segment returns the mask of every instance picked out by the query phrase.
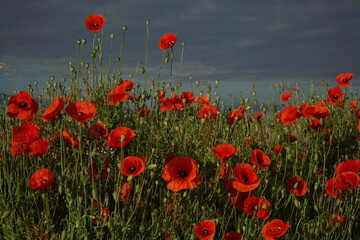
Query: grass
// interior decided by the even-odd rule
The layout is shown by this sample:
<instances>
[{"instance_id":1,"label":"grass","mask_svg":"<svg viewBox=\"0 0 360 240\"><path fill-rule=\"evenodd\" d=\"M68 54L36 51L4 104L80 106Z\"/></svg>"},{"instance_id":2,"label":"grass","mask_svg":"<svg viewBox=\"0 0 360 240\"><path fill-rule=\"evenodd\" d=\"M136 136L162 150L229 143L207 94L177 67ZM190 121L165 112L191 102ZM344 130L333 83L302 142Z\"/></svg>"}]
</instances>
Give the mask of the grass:
<instances>
[{"instance_id":1,"label":"grass","mask_svg":"<svg viewBox=\"0 0 360 240\"><path fill-rule=\"evenodd\" d=\"M326 182L335 175L335 167L343 161L359 159L359 133L355 111L347 105L358 97L349 94L345 96L343 106L325 105L331 113L325 119L325 129L319 132L309 128L309 118L299 117L292 124L286 125L278 122L275 118L278 113L294 103L294 98L275 109L272 102L258 103L255 92L253 100L241 98L241 103L246 107L245 116L232 125L228 125L228 114L238 106L227 108L218 96L217 87L198 82L190 84L195 97L207 96L211 98L210 104L218 108L218 115L213 119L198 118L203 106L195 102L187 105L178 111L171 110L159 111L162 106L158 90L163 89L169 99L173 93L181 94L181 76L177 83L172 73L173 49L165 49L157 80L147 75L148 57L143 67L140 63L128 79L121 70L123 49L127 27L123 27L120 55L114 58L111 51L109 65L105 66L102 48L103 38L95 34L93 44L90 48L90 61L86 63L83 56L87 46L85 38L78 41L79 57L75 65L70 65L70 75L68 79L49 78L47 89L40 90L36 83L27 90L39 102L39 110L30 121L39 125L41 138L51 139L49 148L44 155L27 156L26 152L15 156L10 151L15 126L23 125L25 121L7 116L9 99L4 99L1 109L0 122L1 142L0 171L0 236L5 239L198 239L192 228L202 221L211 220L217 225L214 239L223 239L227 232L234 231L242 234L244 239L264 239L261 234L264 224L273 219L280 219L292 225L280 239L356 239L360 233L359 213L360 209L359 187L342 191L341 197L335 198L326 193ZM221 162L211 149L222 143L232 144L240 150L227 161L233 169L238 163L250 163L252 149L261 149L271 160L268 170L262 171L255 169L260 178L260 185L253 191L253 195L267 199L271 204L269 219L264 220L236 208L231 202L231 194L225 188L227 182L221 174L220 168ZM197 187L176 192L170 190L162 176L168 155L192 157L197 163L202 179ZM43 122L41 111L47 108L57 96L67 100L64 106L76 101L92 102L97 104L95 117L83 122L78 121L69 116L64 109L51 121ZM94 140L88 136L88 129L95 123L102 123L109 132L119 127L131 128L137 135L124 148L107 147L107 137ZM146 157L145 170L137 176L124 176L119 169L119 163L127 156ZM107 103L109 91L127 79L134 82L133 88L126 92L132 95L133 99L111 105ZM33 173L42 168L50 169L53 174L52 185L43 190L33 190L28 182ZM305 195L299 196L286 190L286 182L293 176L300 176L309 186ZM80 143L79 147L71 146L61 134L59 138L52 138L57 132L67 130L76 135ZM322 94L314 94L296 105L299 112L299 104L313 104L326 101L327 92L325 88ZM333 214L345 215L347 219L343 226L333 226L328 218ZM122 199L121 187L126 183L131 183L132 189L127 199ZM107 177L93 176L88 167L96 161L95 170L107 172ZM285 151L278 155L273 153L273 147L281 143ZM254 108L265 113L260 120L249 116L259 113ZM147 108L151 110L147 116L141 116L138 111ZM147 21L146 53L148 49L149 24ZM289 134L297 137L296 141L289 141ZM185 43L182 47L181 67ZM142 83L149 81L147 87Z\"/></svg>"}]
</instances>

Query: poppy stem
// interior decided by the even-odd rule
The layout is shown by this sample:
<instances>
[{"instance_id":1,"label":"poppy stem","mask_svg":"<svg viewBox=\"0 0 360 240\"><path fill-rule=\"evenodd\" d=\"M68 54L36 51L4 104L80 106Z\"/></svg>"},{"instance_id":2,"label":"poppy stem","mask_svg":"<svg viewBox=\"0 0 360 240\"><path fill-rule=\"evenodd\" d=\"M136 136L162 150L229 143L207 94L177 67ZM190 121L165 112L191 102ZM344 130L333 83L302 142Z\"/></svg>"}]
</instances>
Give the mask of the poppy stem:
<instances>
[{"instance_id":1,"label":"poppy stem","mask_svg":"<svg viewBox=\"0 0 360 240\"><path fill-rule=\"evenodd\" d=\"M144 82L144 89L146 93L147 83L146 85L147 76L147 72L148 68L147 70L148 62L148 56L149 40L149 29L150 21L148 20L146 20L146 48L145 65Z\"/></svg>"}]
</instances>

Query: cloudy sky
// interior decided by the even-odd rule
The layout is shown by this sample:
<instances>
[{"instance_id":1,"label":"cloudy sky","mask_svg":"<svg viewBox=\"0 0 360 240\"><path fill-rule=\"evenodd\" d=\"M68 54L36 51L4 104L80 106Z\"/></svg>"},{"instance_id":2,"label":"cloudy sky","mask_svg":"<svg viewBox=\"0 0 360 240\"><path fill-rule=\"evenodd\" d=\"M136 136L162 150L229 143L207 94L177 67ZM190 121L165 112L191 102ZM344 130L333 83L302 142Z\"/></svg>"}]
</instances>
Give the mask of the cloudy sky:
<instances>
[{"instance_id":1,"label":"cloudy sky","mask_svg":"<svg viewBox=\"0 0 360 240\"><path fill-rule=\"evenodd\" d=\"M38 81L42 87L52 74L58 79L69 76L69 61L76 61L77 53L76 39L85 38L91 43L94 34L85 28L84 21L87 16L93 14L101 14L107 18L104 33L105 42L109 40L109 34L114 33L117 41L115 48L117 53L121 42L122 26L127 25L124 55L124 74L134 73L138 62L145 62L146 19L150 21L149 77L157 76L163 52L157 47L157 41L164 34L169 32L178 35L178 41L174 48L174 72L177 72L181 49L181 42L185 42L185 51L183 79L184 87L188 86L189 74L194 80L209 81L213 84L216 79L220 80L219 90L225 99L228 93L238 96L241 91L245 97L251 96L251 88L254 83L259 96L268 98L273 95L269 87L274 84L281 83L293 85L298 81L301 88L308 89L313 79L318 87L323 81L331 86L336 86L335 77L340 73L352 72L355 77L352 81L354 91L360 91L360 14L360 1L356 0L299 1L291 0L258 0L254 1L240 0L194 0L174 1L152 0L95 0L3 0L0 12L2 26L0 38L0 62L4 65L0 72L1 92L10 93L17 89L27 90L27 84Z\"/></svg>"}]
</instances>

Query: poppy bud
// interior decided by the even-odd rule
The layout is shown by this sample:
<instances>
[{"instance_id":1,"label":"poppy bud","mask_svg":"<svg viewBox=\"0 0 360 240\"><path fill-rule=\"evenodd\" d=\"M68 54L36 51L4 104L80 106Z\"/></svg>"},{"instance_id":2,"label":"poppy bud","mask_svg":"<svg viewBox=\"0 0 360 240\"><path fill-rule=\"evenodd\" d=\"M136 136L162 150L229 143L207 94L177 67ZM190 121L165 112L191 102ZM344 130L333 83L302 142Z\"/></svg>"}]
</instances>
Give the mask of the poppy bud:
<instances>
[{"instance_id":1,"label":"poppy bud","mask_svg":"<svg viewBox=\"0 0 360 240\"><path fill-rule=\"evenodd\" d=\"M149 25L150 24L150 20L146 20L146 24Z\"/></svg>"},{"instance_id":2,"label":"poppy bud","mask_svg":"<svg viewBox=\"0 0 360 240\"><path fill-rule=\"evenodd\" d=\"M127 31L128 27L127 26L123 26L123 31Z\"/></svg>"},{"instance_id":3,"label":"poppy bud","mask_svg":"<svg viewBox=\"0 0 360 240\"><path fill-rule=\"evenodd\" d=\"M110 34L110 38L113 39L115 38L115 34Z\"/></svg>"},{"instance_id":4,"label":"poppy bud","mask_svg":"<svg viewBox=\"0 0 360 240\"><path fill-rule=\"evenodd\" d=\"M81 39L81 44L84 45L88 42L87 41L86 39Z\"/></svg>"},{"instance_id":5,"label":"poppy bud","mask_svg":"<svg viewBox=\"0 0 360 240\"><path fill-rule=\"evenodd\" d=\"M79 46L81 43L81 39L79 39L76 41Z\"/></svg>"},{"instance_id":6,"label":"poppy bud","mask_svg":"<svg viewBox=\"0 0 360 240\"><path fill-rule=\"evenodd\" d=\"M146 68L142 67L141 66L140 71L143 75L145 73L145 69Z\"/></svg>"}]
</instances>

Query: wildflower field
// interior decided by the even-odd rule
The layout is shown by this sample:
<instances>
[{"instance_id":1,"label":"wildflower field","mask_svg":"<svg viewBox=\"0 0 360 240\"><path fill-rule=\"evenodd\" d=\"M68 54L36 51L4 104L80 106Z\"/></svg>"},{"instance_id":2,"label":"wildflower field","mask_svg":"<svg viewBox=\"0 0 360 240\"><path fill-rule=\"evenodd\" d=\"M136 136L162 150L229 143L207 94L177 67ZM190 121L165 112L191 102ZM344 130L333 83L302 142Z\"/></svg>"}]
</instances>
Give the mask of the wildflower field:
<instances>
[{"instance_id":1,"label":"wildflower field","mask_svg":"<svg viewBox=\"0 0 360 240\"><path fill-rule=\"evenodd\" d=\"M351 82L358 79L350 73L339 73L322 92L300 100L301 91L278 86L278 91L282 104L276 105L270 102L259 103L253 91L254 99L240 98L240 102L226 108L217 92L218 81L212 86L190 79L191 91L181 91L181 72L185 43L177 43L177 35L169 33L159 37L158 46L148 46L149 33L146 37L146 60L138 65L134 73L122 73L123 51L127 29L125 25L119 39L112 33L109 39L104 36L105 16L90 15L84 25L95 34L93 41L77 40L79 59L71 64L69 77L62 79L50 78L45 89L38 89L38 83L31 84L27 91L19 91L10 97L3 96L0 119L0 239L124 239L135 240L146 239L177 240L202 239L250 240L263 239L328 239L360 239L360 199L359 190L360 152L359 148L360 114L357 96L350 93ZM147 74L147 52L150 47L158 47L163 53L157 79L151 79ZM119 53L103 51L103 41L110 41L111 47L115 38L121 44ZM173 73L174 48L181 49L179 76ZM150 22L146 21L147 31Z\"/></svg>"}]
</instances>

